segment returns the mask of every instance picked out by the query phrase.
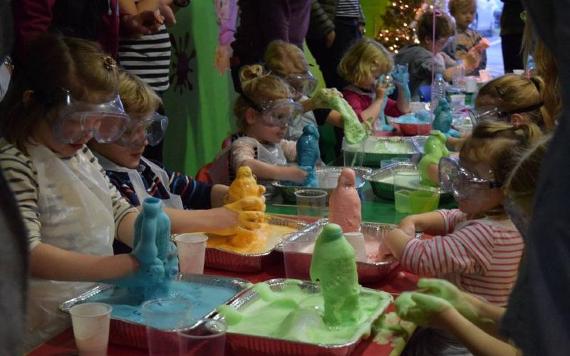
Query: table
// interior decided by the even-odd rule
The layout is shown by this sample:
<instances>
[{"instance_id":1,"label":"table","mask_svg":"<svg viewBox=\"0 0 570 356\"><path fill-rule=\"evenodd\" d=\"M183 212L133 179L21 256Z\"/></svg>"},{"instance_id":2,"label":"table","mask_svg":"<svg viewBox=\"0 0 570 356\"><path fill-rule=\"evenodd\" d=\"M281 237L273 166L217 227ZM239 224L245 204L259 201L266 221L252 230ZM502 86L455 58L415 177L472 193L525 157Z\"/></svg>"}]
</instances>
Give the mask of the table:
<instances>
[{"instance_id":1,"label":"table","mask_svg":"<svg viewBox=\"0 0 570 356\"><path fill-rule=\"evenodd\" d=\"M367 184L363 192L362 213L364 221L386 223L396 223L405 215L395 211L393 202L376 198ZM373 284L364 286L371 288L383 290L396 295L407 290L412 290L416 288L417 276L403 271L398 267L384 279ZM51 340L41 345L28 355L34 356L55 355L61 356L77 354L74 342L72 330L68 329ZM253 283L264 281L275 278L285 278L283 265L273 265L266 270L256 273L239 273L205 268L204 274L220 275L245 279ZM391 345L380 345L370 341L366 341L359 344L353 355L370 355L381 356L388 355L391 350ZM108 355L112 356L117 355L138 356L147 355L146 351L119 345L109 344ZM292 215L296 214L296 206L269 202L267 206L267 211L274 214L281 214Z\"/></svg>"}]
</instances>

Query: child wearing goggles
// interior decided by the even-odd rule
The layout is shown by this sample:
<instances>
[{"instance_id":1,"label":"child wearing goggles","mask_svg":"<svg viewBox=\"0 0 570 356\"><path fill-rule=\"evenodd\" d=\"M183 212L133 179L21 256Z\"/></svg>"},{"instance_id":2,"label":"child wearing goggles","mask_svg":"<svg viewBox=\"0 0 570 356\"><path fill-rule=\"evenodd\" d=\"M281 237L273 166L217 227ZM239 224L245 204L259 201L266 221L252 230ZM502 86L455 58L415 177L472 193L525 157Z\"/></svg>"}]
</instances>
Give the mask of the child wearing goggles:
<instances>
[{"instance_id":1,"label":"child wearing goggles","mask_svg":"<svg viewBox=\"0 0 570 356\"><path fill-rule=\"evenodd\" d=\"M417 291L404 293L395 302L398 314L402 318L423 326L437 325L441 329L453 335L474 354L505 355L522 354L513 345L502 340L507 337L519 345L532 342L532 336L527 329L521 328L521 324L532 323L528 298L532 294L528 276L528 268L522 265L528 263L523 258L516 285L511 293L507 309L484 301L469 293L460 291L457 287L445 280L424 278L419 281ZM541 163L549 144L549 138L541 141L531 149L510 157L512 162L508 165L514 167L505 184L506 199L504 205L507 213L527 243L527 234L532 213L535 190L538 184ZM433 354L444 354L439 350L434 350L434 342L430 345L424 344L421 353L433 351ZM419 351L420 345L411 347L410 352ZM420 328L419 333L430 329Z\"/></svg>"},{"instance_id":2,"label":"child wearing goggles","mask_svg":"<svg viewBox=\"0 0 570 356\"><path fill-rule=\"evenodd\" d=\"M478 93L475 102L478 121L490 118L497 117L516 126L533 123L543 130L547 128L547 122L553 122L543 104L543 97L545 85L542 79L536 76L528 78L521 75L511 74L507 74L490 81L481 88Z\"/></svg>"},{"instance_id":3,"label":"child wearing goggles","mask_svg":"<svg viewBox=\"0 0 570 356\"><path fill-rule=\"evenodd\" d=\"M306 172L296 166L287 166L288 162L296 162L296 142L287 140L285 138L288 127L292 120L302 112L302 107L293 100L289 87L285 81L276 76L266 73L260 65L243 66L241 73L242 93L237 100L234 107L234 112L238 120L239 134L232 136L231 147L218 157L216 161L228 159L225 153L229 153L230 177L234 175L238 168L244 165L250 167L252 171L259 179L268 181L277 180L301 183L305 182Z\"/></svg>"},{"instance_id":4,"label":"child wearing goggles","mask_svg":"<svg viewBox=\"0 0 570 356\"><path fill-rule=\"evenodd\" d=\"M126 129L128 118L117 98L118 86L118 69L114 60L102 52L95 43L75 38L65 38L52 34L42 34L29 45L29 53L18 65L19 70L13 74L13 82L2 105L0 129L4 136L0 141L0 166L17 202L26 227L29 250L29 272L26 335L23 342L27 351L69 327L69 317L58 310L60 304L94 287L97 281L110 281L122 285L132 283L145 284L149 281L162 280L173 276L172 259L177 250L167 240L156 241L156 236L144 234L138 238L131 254L113 255L113 240L118 240L130 246L134 244L135 220L140 212L126 201L109 181L102 168L85 143L92 139L99 142L108 142L118 138ZM225 214L234 226L224 232L231 234L236 231L238 222L248 221L247 228L259 229L264 205L262 198L252 198L246 202L238 201L240 214ZM203 231L205 218L199 215L192 219L186 212L173 209L164 209L171 221L171 232ZM170 254L158 255L161 246L169 246ZM153 243L155 248L144 248Z\"/></svg>"},{"instance_id":5,"label":"child wearing goggles","mask_svg":"<svg viewBox=\"0 0 570 356\"><path fill-rule=\"evenodd\" d=\"M360 121L366 123L370 128L374 128L381 113L393 117L397 117L410 112L409 103L410 99L407 76L395 76L393 81L398 91L397 101L387 97L391 89L390 85L385 79L393 69L393 62L389 53L382 45L372 39L361 39L348 49L340 62L338 70L340 75L350 84L342 90L343 96L358 116Z\"/></svg>"},{"instance_id":6,"label":"child wearing goggles","mask_svg":"<svg viewBox=\"0 0 570 356\"><path fill-rule=\"evenodd\" d=\"M458 163L444 160L440 163L440 180L442 188L452 190L460 209L438 211L429 213L409 216L401 221L398 229L393 230L385 240L385 245L406 269L423 276L443 276L453 282L461 289L479 296L492 303L504 306L515 281L519 261L522 254L523 242L519 233L507 216L503 207L505 197L503 187L512 167L511 158L518 150L526 149L532 141L541 136L540 130L533 126L514 127L505 123L493 121L485 121L478 125L462 147ZM429 240L418 240L413 238L416 231L423 231L437 236Z\"/></svg>"},{"instance_id":7,"label":"child wearing goggles","mask_svg":"<svg viewBox=\"0 0 570 356\"><path fill-rule=\"evenodd\" d=\"M168 171L161 165L142 156L145 147L150 144L157 144L164 136L167 123L166 117L154 113L162 102L149 85L136 76L123 70L119 76L119 92L131 121L123 135L115 143L100 143L93 140L88 145L93 150L109 179L121 194L134 206L139 206L145 198L152 196L160 199L167 208L193 210L187 212L187 219L202 219L201 232L216 233L233 226L237 218L237 213L223 207L224 198L228 190L226 185L212 185L201 183L182 173ZM123 244L115 244L115 250L128 251Z\"/></svg>"}]
</instances>

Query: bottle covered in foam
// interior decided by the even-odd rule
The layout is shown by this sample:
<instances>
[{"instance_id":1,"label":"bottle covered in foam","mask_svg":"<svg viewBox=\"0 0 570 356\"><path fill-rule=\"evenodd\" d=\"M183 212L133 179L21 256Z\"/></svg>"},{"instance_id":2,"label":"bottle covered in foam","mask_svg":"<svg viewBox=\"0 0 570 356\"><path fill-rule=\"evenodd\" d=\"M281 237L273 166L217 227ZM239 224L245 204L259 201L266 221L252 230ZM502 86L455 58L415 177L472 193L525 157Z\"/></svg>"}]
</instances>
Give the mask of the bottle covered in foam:
<instances>
[{"instance_id":1,"label":"bottle covered in foam","mask_svg":"<svg viewBox=\"0 0 570 356\"><path fill-rule=\"evenodd\" d=\"M340 226L344 233L355 232L359 232L361 225L361 201L356 188L356 175L353 169L348 168L344 168L341 173L338 179L337 186L331 194L329 201L329 221Z\"/></svg>"},{"instance_id":2,"label":"bottle covered in foam","mask_svg":"<svg viewBox=\"0 0 570 356\"><path fill-rule=\"evenodd\" d=\"M319 283L324 302L324 314L323 319L327 325L332 326L355 324L359 319L359 301L360 287L358 280L354 250L345 238L339 225L335 224L326 224L316 241L310 268L311 281Z\"/></svg>"}]
</instances>

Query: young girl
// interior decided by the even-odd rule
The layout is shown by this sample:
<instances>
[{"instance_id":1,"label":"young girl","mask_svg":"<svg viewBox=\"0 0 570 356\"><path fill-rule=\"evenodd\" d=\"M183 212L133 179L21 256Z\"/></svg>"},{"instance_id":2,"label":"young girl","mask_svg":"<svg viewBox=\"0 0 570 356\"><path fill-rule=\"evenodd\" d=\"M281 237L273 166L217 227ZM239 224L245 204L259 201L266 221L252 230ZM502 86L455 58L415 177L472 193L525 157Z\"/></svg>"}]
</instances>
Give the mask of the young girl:
<instances>
[{"instance_id":1,"label":"young girl","mask_svg":"<svg viewBox=\"0 0 570 356\"><path fill-rule=\"evenodd\" d=\"M460 209L438 211L429 213L409 216L401 221L398 229L393 230L387 237L385 241L386 246L395 257L399 259L404 268L423 276L444 276L463 290L469 292L497 305L505 305L516 278L518 266L523 251L523 242L519 233L503 210L504 194L502 188L512 167L509 163L512 155L519 149L524 149L535 139L540 136L540 131L533 125L514 127L505 123L493 121L485 121L476 127L461 149L459 163L445 159L440 162L440 180L443 188L452 190ZM432 240L414 240L415 231L424 231L435 236Z\"/></svg>"},{"instance_id":2,"label":"young girl","mask_svg":"<svg viewBox=\"0 0 570 356\"><path fill-rule=\"evenodd\" d=\"M161 166L141 156L143 150L149 144L155 144L163 138L167 123L167 118L155 113L160 103L160 99L149 86L136 76L124 71L119 74L119 93L126 112L131 119L125 133L114 143L100 143L95 140L89 141L89 148L93 150L110 180L120 193L134 206L139 206L146 197L152 196L161 199L166 207L177 209L203 209L199 211L193 211L188 215L195 215L204 222L203 232L215 232L219 223L218 219L224 216L226 209L222 207L228 187L223 185L210 185L201 183L186 175L176 172L168 172Z\"/></svg>"},{"instance_id":3,"label":"young girl","mask_svg":"<svg viewBox=\"0 0 570 356\"><path fill-rule=\"evenodd\" d=\"M393 64L390 53L379 43L371 39L361 39L348 49L341 61L338 68L339 74L350 83L342 92L345 99L351 105L361 122L366 122L369 126L374 127L374 123L383 109L386 115L396 117L410 112L409 102L410 98L407 83L395 81L398 92L397 102L385 97L386 86L378 78L388 75L392 70Z\"/></svg>"},{"instance_id":4,"label":"young girl","mask_svg":"<svg viewBox=\"0 0 570 356\"><path fill-rule=\"evenodd\" d=\"M92 138L100 142L110 142L119 137L127 126L128 118L118 97L118 70L114 60L100 51L97 45L92 42L46 34L30 44L29 55L19 66L2 108L0 131L5 135L0 141L0 166L16 198L28 232L30 272L31 276L28 292L28 315L26 345L27 350L58 333L69 326L69 317L58 311L59 304L94 286L93 281L128 278L142 266L148 266L147 259L140 259L137 253L113 256L112 245L113 237L132 247L134 223L139 211L130 206L107 179L103 170L85 144ZM185 211L165 209L171 220L173 233L200 230L202 222L188 220ZM235 231L243 215L229 211L226 217L218 222L225 225L227 218ZM251 203L261 209L263 205L262 199L252 199ZM251 221L258 221L259 216L251 216Z\"/></svg>"},{"instance_id":5,"label":"young girl","mask_svg":"<svg viewBox=\"0 0 570 356\"><path fill-rule=\"evenodd\" d=\"M280 77L289 85L295 101L302 105L303 113L292 121L287 130L286 139L295 141L301 136L303 129L307 124L320 125L327 122L337 127L342 127L342 121L339 113L333 110L323 108L315 98L309 98L317 86L317 81L309 71L309 67L303 52L299 47L281 40L275 40L270 43L267 48L264 55L264 60L266 68L272 73Z\"/></svg>"},{"instance_id":6,"label":"young girl","mask_svg":"<svg viewBox=\"0 0 570 356\"><path fill-rule=\"evenodd\" d=\"M479 46L481 58L479 65L470 71L466 71L465 75L472 75L479 76L479 69L485 69L486 65L486 49L487 40L482 41L483 39L480 33L468 27L474 21L477 11L477 5L476 0L449 0L448 7L450 14L454 17L456 26L456 32L451 45L446 48L446 52L457 60L464 60L470 50L475 47Z\"/></svg>"},{"instance_id":7,"label":"young girl","mask_svg":"<svg viewBox=\"0 0 570 356\"><path fill-rule=\"evenodd\" d=\"M394 60L396 64L404 65L407 64L409 68L410 82L410 89L413 100L419 100L423 95L420 91L420 86L431 85L432 75L432 71L435 73L442 73L445 80L451 81L455 73L463 69L455 61L442 51L447 44L450 37L454 32L453 23L447 14L435 9L435 41L433 40L434 12L427 10L421 16L418 22L417 34L420 43L409 45L401 49L399 53L395 55ZM474 47L468 51L463 60L463 65L465 72L469 72L477 68L480 62L480 53L478 48Z\"/></svg>"},{"instance_id":8,"label":"young girl","mask_svg":"<svg viewBox=\"0 0 570 356\"><path fill-rule=\"evenodd\" d=\"M462 342L473 354L504 355L513 355L522 354L514 346L502 340L506 337L519 341L532 342L532 336L527 329L521 328L521 320L529 318L527 297L531 292L523 259L516 287L510 296L508 310L483 301L468 293L462 292L447 281L432 279L420 279L418 286L421 291L411 293L395 300L399 316L422 325L426 324L436 326L449 332ZM525 240L533 210L534 193L538 182L541 164L550 140L546 138L530 150L510 157L516 164L505 185L508 202L505 209Z\"/></svg>"},{"instance_id":9,"label":"young girl","mask_svg":"<svg viewBox=\"0 0 570 356\"><path fill-rule=\"evenodd\" d=\"M242 86L242 93L235 102L234 112L238 120L239 133L232 137L233 141L230 150L230 176L234 174L242 165L249 166L257 177L263 180L277 180L301 183L305 180L306 172L296 166L285 166L289 162L294 162L296 158L296 142L286 140L285 136L289 124L302 110L300 105L294 101L288 85L279 77L266 73L260 65L252 65L243 67L240 74Z\"/></svg>"},{"instance_id":10,"label":"young girl","mask_svg":"<svg viewBox=\"0 0 570 356\"><path fill-rule=\"evenodd\" d=\"M543 96L545 85L540 77L532 77L528 78L524 76L513 74L508 74L490 81L482 87L479 91L475 101L475 107L482 119L488 116L498 116L516 126L532 123L545 130L545 122L545 118L549 117L548 113L543 104Z\"/></svg>"}]
</instances>

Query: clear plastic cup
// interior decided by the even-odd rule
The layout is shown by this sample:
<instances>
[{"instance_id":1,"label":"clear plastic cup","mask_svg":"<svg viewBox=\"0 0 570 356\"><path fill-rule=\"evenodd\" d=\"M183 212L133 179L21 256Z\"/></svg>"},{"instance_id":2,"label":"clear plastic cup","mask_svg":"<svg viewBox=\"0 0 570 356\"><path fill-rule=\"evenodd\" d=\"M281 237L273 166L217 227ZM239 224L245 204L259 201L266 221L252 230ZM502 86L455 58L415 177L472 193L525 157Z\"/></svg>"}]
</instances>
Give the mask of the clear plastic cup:
<instances>
[{"instance_id":1,"label":"clear plastic cup","mask_svg":"<svg viewBox=\"0 0 570 356\"><path fill-rule=\"evenodd\" d=\"M191 309L191 302L185 298L176 297L174 298L160 298L150 300L142 304L142 314L146 325L147 341L150 356L167 355L174 355L178 354L178 339L177 332L191 327L197 322L192 318Z\"/></svg>"},{"instance_id":2,"label":"clear plastic cup","mask_svg":"<svg viewBox=\"0 0 570 356\"><path fill-rule=\"evenodd\" d=\"M69 311L72 321L72 326L76 345L80 355L97 356L103 356L107 355L109 335L110 319L112 308L110 305L103 303L84 303L73 306Z\"/></svg>"},{"instance_id":3,"label":"clear plastic cup","mask_svg":"<svg viewBox=\"0 0 570 356\"><path fill-rule=\"evenodd\" d=\"M410 201L409 199L410 193L418 188L420 184L419 181L419 172L416 170L396 170L393 172L394 184L394 192L395 208L397 212L402 213L411 213Z\"/></svg>"},{"instance_id":4,"label":"clear plastic cup","mask_svg":"<svg viewBox=\"0 0 570 356\"><path fill-rule=\"evenodd\" d=\"M415 214L428 212L436 210L438 207L440 195L438 189L429 189L427 186L424 190L424 188L415 190L409 193L409 197L410 213Z\"/></svg>"},{"instance_id":5,"label":"clear plastic cup","mask_svg":"<svg viewBox=\"0 0 570 356\"><path fill-rule=\"evenodd\" d=\"M327 202L327 197L328 193L323 190L307 189L299 190L295 192L297 207L297 212L299 216L312 216L321 217L326 216Z\"/></svg>"},{"instance_id":6,"label":"clear plastic cup","mask_svg":"<svg viewBox=\"0 0 570 356\"><path fill-rule=\"evenodd\" d=\"M346 240L350 243L353 248L355 252L355 257L356 261L363 262L367 262L368 258L367 259L367 254L364 237L363 233L359 232L350 232L348 233L344 233Z\"/></svg>"},{"instance_id":7,"label":"clear plastic cup","mask_svg":"<svg viewBox=\"0 0 570 356\"><path fill-rule=\"evenodd\" d=\"M312 254L317 235L317 233L303 237L292 241L284 241L282 249L283 250L285 273L286 278L295 279L308 280L310 279L309 272Z\"/></svg>"},{"instance_id":8,"label":"clear plastic cup","mask_svg":"<svg viewBox=\"0 0 570 356\"><path fill-rule=\"evenodd\" d=\"M186 233L175 236L175 240L177 247L180 269L180 271L183 275L188 274L203 274L205 259L205 254L208 236L202 233Z\"/></svg>"},{"instance_id":9,"label":"clear plastic cup","mask_svg":"<svg viewBox=\"0 0 570 356\"><path fill-rule=\"evenodd\" d=\"M179 356L199 356L203 355L212 356L223 356L225 353L225 335L227 327L225 322L222 320L205 319L200 321L196 327L178 332L179 350Z\"/></svg>"}]
</instances>

